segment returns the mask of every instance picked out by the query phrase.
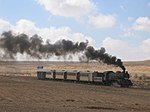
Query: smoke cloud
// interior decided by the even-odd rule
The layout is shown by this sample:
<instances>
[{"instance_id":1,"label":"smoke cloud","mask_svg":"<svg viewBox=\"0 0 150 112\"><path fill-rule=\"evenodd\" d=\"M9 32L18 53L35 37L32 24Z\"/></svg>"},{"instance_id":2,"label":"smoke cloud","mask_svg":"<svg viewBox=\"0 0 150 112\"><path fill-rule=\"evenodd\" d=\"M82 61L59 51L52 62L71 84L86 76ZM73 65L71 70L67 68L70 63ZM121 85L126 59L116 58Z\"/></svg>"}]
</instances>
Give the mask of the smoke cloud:
<instances>
[{"instance_id":1,"label":"smoke cloud","mask_svg":"<svg viewBox=\"0 0 150 112\"><path fill-rule=\"evenodd\" d=\"M58 56L64 56L68 54L73 54L81 52L85 50L88 44L88 41L84 42L76 42L76 43L69 40L66 40L64 39L56 41L54 44L51 44L49 40L48 39L44 45L42 38L36 34L31 37L28 36L28 35L21 33L23 34L17 34L19 35L14 34L10 31L9 31L1 34L0 42L0 46L5 52L5 53L4 57L8 57L12 59L15 59L16 54L19 53L23 54L25 53L29 55L34 58L40 59L45 58L51 58L49 57L53 55Z\"/></svg>"},{"instance_id":2,"label":"smoke cloud","mask_svg":"<svg viewBox=\"0 0 150 112\"><path fill-rule=\"evenodd\" d=\"M88 61L91 60L96 60L96 61L105 63L109 65L112 64L116 66L120 66L118 67L122 68L123 71L125 71L125 68L122 61L120 60L122 59L117 59L116 56L109 55L108 52L107 54L105 48L101 47L100 49L96 50L91 46L88 46L85 51L85 55Z\"/></svg>"},{"instance_id":3,"label":"smoke cloud","mask_svg":"<svg viewBox=\"0 0 150 112\"><path fill-rule=\"evenodd\" d=\"M91 60L96 60L96 61L105 63L109 65L110 64L114 64L112 65L118 66L124 70L122 71L125 71L125 67L124 67L122 62L121 59L117 59L115 56L109 55L103 47L99 49L95 50L94 47L88 45L88 41L82 42L73 42L69 40L64 40L66 39L59 40L52 44L51 44L49 40L46 41L46 43L44 43L41 37L37 35L36 34L31 37L28 36L28 35L21 33L23 34L14 34L10 31L6 31L8 32L4 32L1 34L0 43L0 47L4 52L3 56L0 57L3 59L8 58L13 59L15 60L17 53L25 54L23 53L25 53L29 55L34 58L39 59L48 59L52 56L63 56L70 55L69 58L73 57L71 55L78 53L82 53L83 54L80 58L79 56L79 60L84 60L86 59L88 63Z\"/></svg>"}]
</instances>

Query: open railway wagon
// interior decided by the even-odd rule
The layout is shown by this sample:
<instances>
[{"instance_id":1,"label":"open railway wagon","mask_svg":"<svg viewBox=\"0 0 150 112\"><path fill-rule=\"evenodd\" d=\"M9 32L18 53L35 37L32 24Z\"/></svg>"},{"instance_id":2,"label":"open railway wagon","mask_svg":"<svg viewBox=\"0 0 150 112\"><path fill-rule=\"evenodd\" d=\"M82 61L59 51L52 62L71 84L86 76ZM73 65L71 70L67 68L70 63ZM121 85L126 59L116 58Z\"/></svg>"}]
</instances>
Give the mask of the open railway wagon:
<instances>
[{"instance_id":1,"label":"open railway wagon","mask_svg":"<svg viewBox=\"0 0 150 112\"><path fill-rule=\"evenodd\" d=\"M110 86L110 85L114 86L123 87L128 87L132 86L132 83L130 79L129 81L129 75L126 71L126 74L125 72L121 72L119 71L115 73L116 72L110 71L99 72L97 71L86 71L70 70L52 70L48 71L40 70L38 71L37 72L37 77L39 80L43 80L48 79L53 80L70 81L76 82L78 83L82 82L87 83L98 84L102 85L106 85Z\"/></svg>"}]
</instances>

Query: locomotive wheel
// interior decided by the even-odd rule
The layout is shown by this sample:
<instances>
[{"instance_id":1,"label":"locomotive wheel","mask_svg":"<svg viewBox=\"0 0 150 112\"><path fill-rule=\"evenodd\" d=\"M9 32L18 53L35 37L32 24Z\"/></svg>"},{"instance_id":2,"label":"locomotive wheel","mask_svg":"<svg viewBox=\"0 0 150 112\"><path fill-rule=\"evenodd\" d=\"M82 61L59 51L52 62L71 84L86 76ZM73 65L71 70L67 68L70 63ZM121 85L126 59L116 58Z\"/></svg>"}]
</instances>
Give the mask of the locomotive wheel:
<instances>
[{"instance_id":1,"label":"locomotive wheel","mask_svg":"<svg viewBox=\"0 0 150 112\"><path fill-rule=\"evenodd\" d=\"M111 86L116 87L121 87L121 85L117 82L119 81L113 81L112 83L111 81Z\"/></svg>"}]
</instances>

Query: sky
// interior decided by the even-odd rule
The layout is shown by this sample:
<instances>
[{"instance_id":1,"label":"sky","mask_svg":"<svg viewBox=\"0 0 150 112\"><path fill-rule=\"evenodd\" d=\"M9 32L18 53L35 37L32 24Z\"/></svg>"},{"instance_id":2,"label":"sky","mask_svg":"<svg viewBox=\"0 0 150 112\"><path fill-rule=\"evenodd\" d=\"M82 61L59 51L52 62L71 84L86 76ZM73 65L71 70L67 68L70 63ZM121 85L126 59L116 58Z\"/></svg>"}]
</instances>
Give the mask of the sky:
<instances>
[{"instance_id":1,"label":"sky","mask_svg":"<svg viewBox=\"0 0 150 112\"><path fill-rule=\"evenodd\" d=\"M25 33L31 36L35 34L40 35L45 42L48 38L52 43L60 39L68 39L74 41L84 41L88 40L90 45L91 45L98 49L98 48L105 47L107 52L120 58L123 60L150 60L150 0L89 0L0 0L0 35L4 31L11 30L16 33Z\"/></svg>"}]
</instances>

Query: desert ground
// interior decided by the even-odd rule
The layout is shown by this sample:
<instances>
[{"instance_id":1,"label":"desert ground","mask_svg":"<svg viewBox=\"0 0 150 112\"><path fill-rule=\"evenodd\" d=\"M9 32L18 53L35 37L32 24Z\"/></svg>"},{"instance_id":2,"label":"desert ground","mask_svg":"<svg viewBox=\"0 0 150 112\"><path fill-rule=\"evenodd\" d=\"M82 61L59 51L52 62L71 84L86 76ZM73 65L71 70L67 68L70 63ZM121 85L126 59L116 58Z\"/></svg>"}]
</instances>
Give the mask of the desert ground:
<instances>
[{"instance_id":1,"label":"desert ground","mask_svg":"<svg viewBox=\"0 0 150 112\"><path fill-rule=\"evenodd\" d=\"M100 71L109 70L117 71L122 69L111 65L107 65L96 63L88 63L66 62L40 62L42 61L35 62L31 62L1 61L0 64L0 111L3 112L94 112L137 112L150 112L150 62L148 59L147 61L131 62L125 62L126 69L128 70L131 76L130 78L134 84L132 88L121 88L98 85L81 84L65 82L54 81L46 80L45 81L41 80L37 80L36 76L37 66L44 66L44 70L56 69L91 70L96 70Z\"/></svg>"}]
</instances>

